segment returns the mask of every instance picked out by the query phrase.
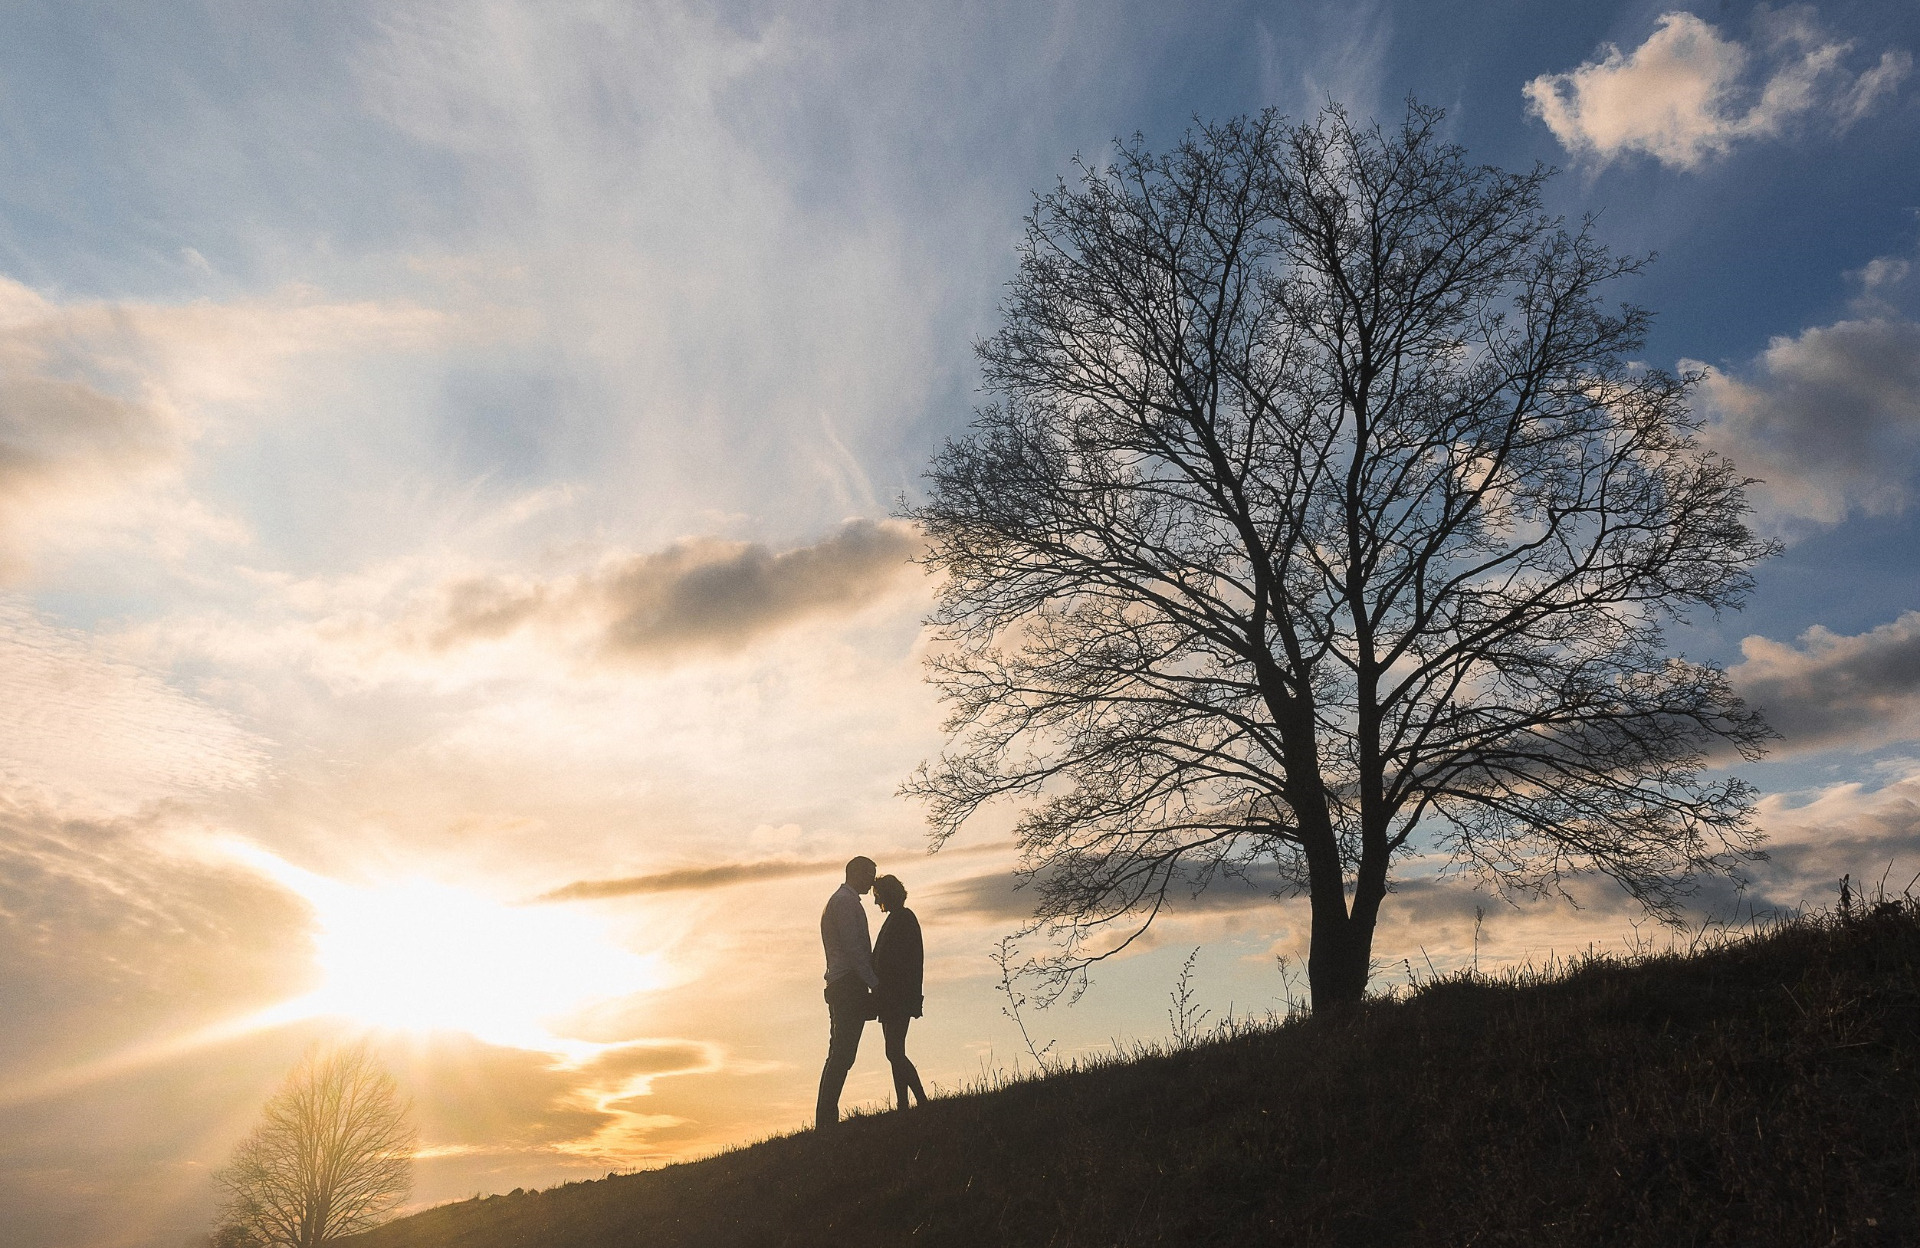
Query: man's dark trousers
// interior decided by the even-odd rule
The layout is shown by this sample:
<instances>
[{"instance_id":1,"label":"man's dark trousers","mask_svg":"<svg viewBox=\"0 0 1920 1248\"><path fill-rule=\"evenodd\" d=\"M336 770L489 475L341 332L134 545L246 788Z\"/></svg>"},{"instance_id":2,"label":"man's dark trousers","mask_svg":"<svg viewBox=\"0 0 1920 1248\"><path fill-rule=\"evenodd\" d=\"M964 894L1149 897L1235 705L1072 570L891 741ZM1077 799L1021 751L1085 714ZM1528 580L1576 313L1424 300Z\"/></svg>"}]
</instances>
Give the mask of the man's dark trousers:
<instances>
[{"instance_id":1,"label":"man's dark trousers","mask_svg":"<svg viewBox=\"0 0 1920 1248\"><path fill-rule=\"evenodd\" d=\"M816 1110L816 1129L825 1129L838 1121L838 1103L846 1078L854 1063L865 1023L870 1016L868 988L857 973L849 973L828 984L824 992L830 1016L830 1040L828 1054L820 1082Z\"/></svg>"}]
</instances>

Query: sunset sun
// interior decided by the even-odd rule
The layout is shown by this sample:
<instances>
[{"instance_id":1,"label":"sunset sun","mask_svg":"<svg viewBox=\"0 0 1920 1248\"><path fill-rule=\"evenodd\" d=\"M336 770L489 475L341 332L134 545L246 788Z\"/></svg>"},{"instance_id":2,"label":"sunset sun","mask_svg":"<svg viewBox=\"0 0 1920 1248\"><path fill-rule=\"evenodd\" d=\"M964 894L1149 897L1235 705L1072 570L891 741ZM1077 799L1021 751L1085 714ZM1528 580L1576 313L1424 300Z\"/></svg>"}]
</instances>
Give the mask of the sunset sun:
<instances>
[{"instance_id":1,"label":"sunset sun","mask_svg":"<svg viewBox=\"0 0 1920 1248\"><path fill-rule=\"evenodd\" d=\"M244 856L313 906L315 958L324 980L316 990L269 1011L275 1021L318 1016L342 1017L372 1027L425 1031L459 1031L501 1046L560 1051L580 1047L563 1034L565 1017L592 1003L661 987L668 979L660 956L628 950L593 916L560 906L510 905L467 890L418 878L367 886L349 885L294 867L274 857L250 850Z\"/></svg>"}]
</instances>

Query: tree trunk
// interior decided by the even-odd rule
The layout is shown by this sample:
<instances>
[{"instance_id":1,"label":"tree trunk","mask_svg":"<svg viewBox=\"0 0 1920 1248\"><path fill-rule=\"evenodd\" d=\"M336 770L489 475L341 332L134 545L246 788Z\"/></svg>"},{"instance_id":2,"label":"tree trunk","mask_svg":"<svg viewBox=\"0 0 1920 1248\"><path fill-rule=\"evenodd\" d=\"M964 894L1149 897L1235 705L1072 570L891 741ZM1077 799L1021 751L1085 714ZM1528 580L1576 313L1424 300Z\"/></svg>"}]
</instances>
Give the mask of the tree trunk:
<instances>
[{"instance_id":1,"label":"tree trunk","mask_svg":"<svg viewBox=\"0 0 1920 1248\"><path fill-rule=\"evenodd\" d=\"M1372 941L1379 902L1384 895L1384 859L1363 862L1350 910L1342 861L1316 763L1309 748L1295 755L1305 755L1305 764L1294 767L1289 802L1300 825L1308 868L1311 933L1308 960L1308 979L1314 1010L1362 1000L1369 977Z\"/></svg>"},{"instance_id":2,"label":"tree trunk","mask_svg":"<svg viewBox=\"0 0 1920 1248\"><path fill-rule=\"evenodd\" d=\"M1308 962L1308 976L1313 1008L1317 1011L1332 1005L1359 1002L1363 997L1369 978L1374 922L1372 914L1349 915L1343 903L1336 912L1326 914L1324 906L1315 904Z\"/></svg>"}]
</instances>

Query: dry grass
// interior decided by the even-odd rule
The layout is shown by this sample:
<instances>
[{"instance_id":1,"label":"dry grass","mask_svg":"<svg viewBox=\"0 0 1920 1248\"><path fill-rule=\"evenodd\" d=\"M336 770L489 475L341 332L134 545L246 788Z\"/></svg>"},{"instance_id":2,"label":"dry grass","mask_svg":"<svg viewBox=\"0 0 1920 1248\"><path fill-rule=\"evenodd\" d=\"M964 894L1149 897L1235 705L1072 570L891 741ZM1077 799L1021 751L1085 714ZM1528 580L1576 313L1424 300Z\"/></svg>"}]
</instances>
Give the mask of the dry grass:
<instances>
[{"instance_id":1,"label":"dry grass","mask_svg":"<svg viewBox=\"0 0 1920 1248\"><path fill-rule=\"evenodd\" d=\"M1896 900L1859 913L1798 918L1741 934L1707 933L1680 949L1488 976L1437 977L1407 993L1335 1013L1219 1029L1204 1041L1129 1054L936 1102L922 1111L854 1119L826 1138L806 1132L660 1171L440 1207L347 1242L359 1248L571 1248L766 1245L1506 1245L1888 1245L1920 1242L1920 908Z\"/></svg>"}]
</instances>

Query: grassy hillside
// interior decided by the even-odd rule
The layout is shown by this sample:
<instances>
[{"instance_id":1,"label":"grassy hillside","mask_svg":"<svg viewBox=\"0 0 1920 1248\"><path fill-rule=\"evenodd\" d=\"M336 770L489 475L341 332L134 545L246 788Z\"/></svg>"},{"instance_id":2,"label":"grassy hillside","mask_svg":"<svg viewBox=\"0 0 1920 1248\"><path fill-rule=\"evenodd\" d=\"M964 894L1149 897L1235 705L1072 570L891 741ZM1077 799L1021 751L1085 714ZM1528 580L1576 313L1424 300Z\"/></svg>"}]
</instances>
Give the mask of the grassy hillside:
<instances>
[{"instance_id":1,"label":"grassy hillside","mask_svg":"<svg viewBox=\"0 0 1920 1248\"><path fill-rule=\"evenodd\" d=\"M825 1138L806 1132L659 1171L438 1207L347 1242L359 1248L569 1248L766 1245L1441 1245L1859 1245L1920 1243L1920 914L1902 903L1860 917L1809 919L1699 953L1585 963L1559 976L1437 982L1410 996L1165 1053L939 1101L921 1111L853 1120Z\"/></svg>"}]
</instances>

